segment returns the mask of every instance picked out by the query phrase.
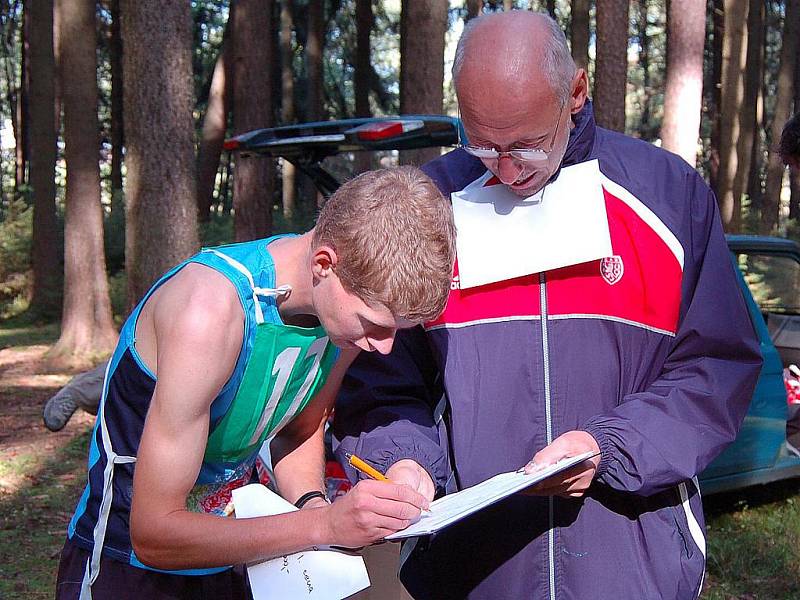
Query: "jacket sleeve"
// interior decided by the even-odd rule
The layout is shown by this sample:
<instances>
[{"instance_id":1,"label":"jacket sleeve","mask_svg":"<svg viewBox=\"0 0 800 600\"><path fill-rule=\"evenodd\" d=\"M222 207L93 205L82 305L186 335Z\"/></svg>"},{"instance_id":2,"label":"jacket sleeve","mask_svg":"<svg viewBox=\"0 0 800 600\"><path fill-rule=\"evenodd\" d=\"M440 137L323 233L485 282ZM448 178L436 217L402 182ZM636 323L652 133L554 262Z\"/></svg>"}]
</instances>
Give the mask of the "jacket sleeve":
<instances>
[{"instance_id":1,"label":"jacket sleeve","mask_svg":"<svg viewBox=\"0 0 800 600\"><path fill-rule=\"evenodd\" d=\"M613 412L592 417L582 429L593 435L601 449L597 480L615 489L649 495L696 476L735 438L748 407L762 364L758 339L749 316L722 230L714 195L696 173L688 176L690 233L683 243L685 255L682 291L681 319L661 372L645 391L628 395Z\"/></svg>"},{"instance_id":2,"label":"jacket sleeve","mask_svg":"<svg viewBox=\"0 0 800 600\"><path fill-rule=\"evenodd\" d=\"M439 444L439 433L434 418L434 408L442 396L438 373L425 333L421 327L398 332L392 352L387 357L374 352L362 352L347 372L336 403L333 430L334 436L333 447L337 458L344 467L352 482L364 477L348 465L344 452L357 455L384 472L394 463L402 459L412 459L426 469L434 482L438 493L443 490L447 477L446 454Z\"/></svg>"}]
</instances>

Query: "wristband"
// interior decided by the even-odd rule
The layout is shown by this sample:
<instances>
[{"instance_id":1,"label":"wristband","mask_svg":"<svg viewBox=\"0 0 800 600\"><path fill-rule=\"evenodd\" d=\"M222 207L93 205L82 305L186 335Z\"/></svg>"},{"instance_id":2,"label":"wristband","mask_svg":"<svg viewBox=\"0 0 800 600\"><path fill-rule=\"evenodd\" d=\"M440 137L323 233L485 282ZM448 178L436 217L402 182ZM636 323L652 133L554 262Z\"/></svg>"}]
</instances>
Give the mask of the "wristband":
<instances>
[{"instance_id":1,"label":"wristband","mask_svg":"<svg viewBox=\"0 0 800 600\"><path fill-rule=\"evenodd\" d=\"M294 504L299 510L309 501L315 498L319 498L323 499L326 503L330 504L330 500L329 500L324 492L317 490L312 490L302 495Z\"/></svg>"}]
</instances>

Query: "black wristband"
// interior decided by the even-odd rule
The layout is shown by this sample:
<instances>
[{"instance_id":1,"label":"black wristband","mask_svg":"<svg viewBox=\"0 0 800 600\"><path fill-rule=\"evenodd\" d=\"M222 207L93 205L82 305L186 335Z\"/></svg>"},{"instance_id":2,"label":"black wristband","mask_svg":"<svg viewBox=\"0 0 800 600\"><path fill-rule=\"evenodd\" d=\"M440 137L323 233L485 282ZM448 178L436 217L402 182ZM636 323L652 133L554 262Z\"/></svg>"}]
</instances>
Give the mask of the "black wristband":
<instances>
[{"instance_id":1,"label":"black wristband","mask_svg":"<svg viewBox=\"0 0 800 600\"><path fill-rule=\"evenodd\" d=\"M314 498L319 498L323 499L326 503L330 504L329 500L324 492L317 490L312 490L302 495L294 504L299 510L309 501Z\"/></svg>"}]
</instances>

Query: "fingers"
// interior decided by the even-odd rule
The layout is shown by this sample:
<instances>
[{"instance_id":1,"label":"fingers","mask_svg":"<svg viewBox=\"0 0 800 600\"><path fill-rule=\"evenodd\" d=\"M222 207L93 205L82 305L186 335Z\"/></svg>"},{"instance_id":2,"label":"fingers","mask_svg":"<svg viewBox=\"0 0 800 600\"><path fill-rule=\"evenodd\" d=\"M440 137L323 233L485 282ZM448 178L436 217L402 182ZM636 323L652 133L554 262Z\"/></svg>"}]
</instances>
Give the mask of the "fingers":
<instances>
[{"instance_id":1,"label":"fingers","mask_svg":"<svg viewBox=\"0 0 800 600\"><path fill-rule=\"evenodd\" d=\"M408 504L419 510L427 510L429 507L429 501L424 496L407 485L403 485L387 482L381 482L369 480L361 480L353 489L354 491L360 489L362 493L366 493L379 498Z\"/></svg>"}]
</instances>

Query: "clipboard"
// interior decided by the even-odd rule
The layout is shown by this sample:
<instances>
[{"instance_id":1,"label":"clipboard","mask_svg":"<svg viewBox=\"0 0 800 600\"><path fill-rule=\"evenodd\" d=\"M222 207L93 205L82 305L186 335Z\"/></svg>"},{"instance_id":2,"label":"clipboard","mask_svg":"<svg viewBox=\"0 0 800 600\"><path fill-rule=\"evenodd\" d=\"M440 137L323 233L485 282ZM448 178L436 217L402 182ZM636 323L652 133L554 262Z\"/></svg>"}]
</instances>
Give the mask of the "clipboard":
<instances>
[{"instance_id":1,"label":"clipboard","mask_svg":"<svg viewBox=\"0 0 800 600\"><path fill-rule=\"evenodd\" d=\"M420 519L405 529L384 538L391 541L435 533L456 522L515 493L533 485L599 454L588 452L572 457L568 457L541 470L530 474L525 474L522 469L499 474L471 487L438 499L431 503L429 511L421 515Z\"/></svg>"}]
</instances>

